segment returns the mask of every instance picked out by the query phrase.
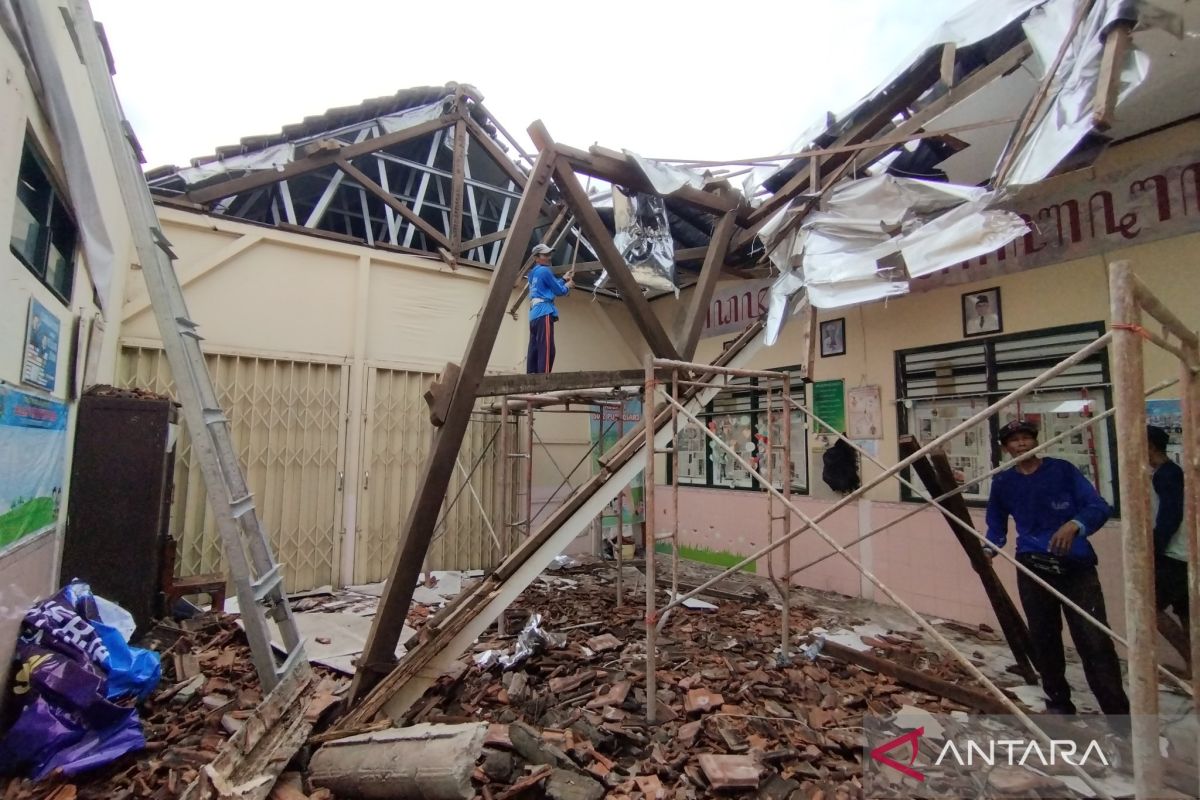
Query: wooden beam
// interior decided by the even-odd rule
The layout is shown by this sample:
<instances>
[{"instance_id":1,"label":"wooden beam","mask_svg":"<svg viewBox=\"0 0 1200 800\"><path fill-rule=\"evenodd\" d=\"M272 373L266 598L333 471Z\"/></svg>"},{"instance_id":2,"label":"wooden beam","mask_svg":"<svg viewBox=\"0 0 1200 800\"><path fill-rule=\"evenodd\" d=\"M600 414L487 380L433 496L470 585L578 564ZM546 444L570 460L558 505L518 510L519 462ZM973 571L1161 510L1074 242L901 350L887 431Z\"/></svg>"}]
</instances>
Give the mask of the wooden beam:
<instances>
[{"instance_id":1,"label":"wooden beam","mask_svg":"<svg viewBox=\"0 0 1200 800\"><path fill-rule=\"evenodd\" d=\"M337 151L311 156L293 161L278 170L268 169L189 191L185 196L194 203L205 204L329 166L338 158L346 160L418 138L453 124L457 118L455 114L446 114L435 119L397 132L365 140L359 143L346 146Z\"/></svg>"},{"instance_id":2,"label":"wooden beam","mask_svg":"<svg viewBox=\"0 0 1200 800\"><path fill-rule=\"evenodd\" d=\"M1016 130L1010 139L1007 148L995 173L994 186L1003 186L1030 127L1041 112L1042 105L1046 98L1057 74L1058 70L1080 27L1093 7L1095 0L1081 0L1077 4L1075 14L1057 53L1054 59L1048 67Z\"/></svg>"},{"instance_id":3,"label":"wooden beam","mask_svg":"<svg viewBox=\"0 0 1200 800\"><path fill-rule=\"evenodd\" d=\"M461 246L463 253L476 247L484 245L507 237L511 229L508 228L464 242Z\"/></svg>"},{"instance_id":4,"label":"wooden beam","mask_svg":"<svg viewBox=\"0 0 1200 800\"><path fill-rule=\"evenodd\" d=\"M981 690L959 685L902 665L869 652L862 652L825 639L820 650L821 654L888 676L911 687L989 714L1009 714L1007 707L997 698Z\"/></svg>"},{"instance_id":5,"label":"wooden beam","mask_svg":"<svg viewBox=\"0 0 1200 800\"><path fill-rule=\"evenodd\" d=\"M554 167L555 153L547 152L540 155L514 217L511 236L505 242L499 263L492 274L486 301L479 313L462 359L460 375L452 397L445 409L445 424L435 431L432 444L418 481L413 500L402 527L392 567L351 688L352 701L360 698L391 670L395 662L395 649L411 603L413 590L427 553L476 399L476 393L491 354L511 291L526 256L525 247L536 226Z\"/></svg>"},{"instance_id":6,"label":"wooden beam","mask_svg":"<svg viewBox=\"0 0 1200 800\"><path fill-rule=\"evenodd\" d=\"M450 248L450 243L443 233L410 209L407 205L387 191L347 160L342 158L337 158L334 162L339 169L369 192L380 199L397 213L417 227L443 247Z\"/></svg>"},{"instance_id":7,"label":"wooden beam","mask_svg":"<svg viewBox=\"0 0 1200 800\"><path fill-rule=\"evenodd\" d=\"M465 118L460 116L454 130L451 206L450 215L450 252L455 258L463 251L462 241L464 193L465 188L464 179L467 139L467 126Z\"/></svg>"},{"instance_id":8,"label":"wooden beam","mask_svg":"<svg viewBox=\"0 0 1200 800\"><path fill-rule=\"evenodd\" d=\"M948 42L943 47L941 55L939 79L944 86L948 88L954 86L955 74L955 67L957 51L956 43Z\"/></svg>"},{"instance_id":9,"label":"wooden beam","mask_svg":"<svg viewBox=\"0 0 1200 800\"><path fill-rule=\"evenodd\" d=\"M545 374L508 374L487 376L482 379L476 392L476 397L483 397L522 394L532 394L586 388L608 388L634 385L644 381L644 370L617 370L613 371L591 371Z\"/></svg>"},{"instance_id":10,"label":"wooden beam","mask_svg":"<svg viewBox=\"0 0 1200 800\"><path fill-rule=\"evenodd\" d=\"M1030 634L1019 611L998 577L979 540L962 530L954 519L974 529L974 524L966 502L961 493L941 501L945 516L955 537L966 554L969 562L979 578L1015 660L1017 672L1030 681L1036 681L1037 674L1032 661L1033 645ZM913 463L914 470L931 496L937 497L954 488L957 483L947 457L943 452L928 459L922 457ZM907 458L918 451L919 444L914 436L904 435L899 438L899 452L902 458Z\"/></svg>"},{"instance_id":11,"label":"wooden beam","mask_svg":"<svg viewBox=\"0 0 1200 800\"><path fill-rule=\"evenodd\" d=\"M535 145L541 150L553 145L574 170L638 191L653 194L658 194L648 179L637 165L625 157L617 158L611 155L600 153L593 153L568 146L553 143L542 122L538 119L529 127L529 133ZM740 215L748 214L749 210L740 206L738 201L732 197L685 185L668 196L719 214L736 209Z\"/></svg>"},{"instance_id":12,"label":"wooden beam","mask_svg":"<svg viewBox=\"0 0 1200 800\"><path fill-rule=\"evenodd\" d=\"M556 181L575 217L617 288L633 319L654 354L660 358L679 360L679 355L659 320L654 314L641 290L584 190L567 159L559 155L555 165Z\"/></svg>"},{"instance_id":13,"label":"wooden beam","mask_svg":"<svg viewBox=\"0 0 1200 800\"><path fill-rule=\"evenodd\" d=\"M913 92L918 96L928 88L928 82L905 93L872 117L842 137L834 145L841 146L865 142L878 133L885 132L894 138L908 135L1000 77L1017 68L1033 51L1027 40L1021 42L989 64L977 70L943 95L913 114L897 127L889 129L897 109L905 107L915 99ZM751 214L747 222L749 226L759 226L798 195L808 189L808 176L801 170L769 199ZM893 144L881 144L879 148L858 151L857 164L862 169L897 145ZM850 159L849 152L839 155L833 155L823 164L823 171L828 172ZM735 242L735 249L749 239L740 236Z\"/></svg>"},{"instance_id":14,"label":"wooden beam","mask_svg":"<svg viewBox=\"0 0 1200 800\"><path fill-rule=\"evenodd\" d=\"M726 213L718 222L714 229L701 270L699 279L686 310L681 308L677 318L676 339L682 360L692 361L703 327L710 300L720 276L736 224L736 215L732 211Z\"/></svg>"},{"instance_id":15,"label":"wooden beam","mask_svg":"<svg viewBox=\"0 0 1200 800\"><path fill-rule=\"evenodd\" d=\"M1105 35L1100 71L1093 107L1093 126L1099 130L1106 130L1111 127L1120 81L1120 75L1130 43L1134 23L1127 21L1121 21L1112 26Z\"/></svg>"}]
</instances>

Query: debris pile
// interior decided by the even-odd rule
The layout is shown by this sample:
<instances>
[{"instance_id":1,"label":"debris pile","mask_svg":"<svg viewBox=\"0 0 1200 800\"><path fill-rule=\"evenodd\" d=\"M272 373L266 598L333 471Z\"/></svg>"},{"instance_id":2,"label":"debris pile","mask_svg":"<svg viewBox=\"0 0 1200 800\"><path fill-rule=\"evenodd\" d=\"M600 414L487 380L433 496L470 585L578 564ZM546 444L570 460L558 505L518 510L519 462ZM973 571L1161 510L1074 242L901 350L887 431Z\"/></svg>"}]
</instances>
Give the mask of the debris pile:
<instances>
[{"instance_id":1,"label":"debris pile","mask_svg":"<svg viewBox=\"0 0 1200 800\"><path fill-rule=\"evenodd\" d=\"M847 623L807 608L792 608L792 625L799 632L789 660L780 659L779 615L769 604L731 599L739 595L722 591L713 610L675 610L660 634L656 725L645 722L645 650L641 591L627 591L622 607L616 607L612 566L590 566L543 575L507 610L506 629L515 635L530 623L565 640L506 669L491 652L513 652L514 636L484 638L408 712L407 722L452 724L485 721L490 724L472 779L478 796L499 800L512 797L589 798L692 798L725 791L754 791L765 798L861 798L862 714L888 714L909 706L941 714L969 706L903 684L891 677L822 653L810 660L801 650L824 630ZM863 655L952 681L973 697L970 678L955 664L926 649L917 633L877 630L860 638Z\"/></svg>"},{"instance_id":2,"label":"debris pile","mask_svg":"<svg viewBox=\"0 0 1200 800\"><path fill-rule=\"evenodd\" d=\"M240 729L264 698L245 636L232 616L209 613L179 622L160 622L140 643L161 653L163 680L140 708L146 747L104 768L69 779L53 775L40 783L13 778L3 790L4 800L28 800L53 796L58 800L109 800L113 798L154 798L161 800L177 797L200 775L200 769L212 762L231 735ZM308 714L317 714L333 703L348 684L347 678L322 677L315 682Z\"/></svg>"}]
</instances>

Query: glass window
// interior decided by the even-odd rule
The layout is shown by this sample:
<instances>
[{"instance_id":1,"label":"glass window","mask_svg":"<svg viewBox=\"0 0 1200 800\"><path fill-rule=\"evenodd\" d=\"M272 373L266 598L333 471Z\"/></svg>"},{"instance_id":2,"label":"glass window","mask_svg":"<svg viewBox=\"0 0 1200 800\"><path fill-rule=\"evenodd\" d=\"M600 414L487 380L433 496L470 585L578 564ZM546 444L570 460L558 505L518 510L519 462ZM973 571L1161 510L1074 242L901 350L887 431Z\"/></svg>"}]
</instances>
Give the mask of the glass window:
<instances>
[{"instance_id":1,"label":"glass window","mask_svg":"<svg viewBox=\"0 0 1200 800\"><path fill-rule=\"evenodd\" d=\"M758 382L753 379L733 379L731 386L746 386L747 390L725 389L698 415L706 427L760 473L772 478L777 489L782 487L783 465L776 460L782 458L784 446L784 412L782 400L775 393L772 410L768 411L765 392L757 388ZM717 445L694 423L685 425L682 421L676 444L679 460L679 484L745 490L761 490L760 483L726 449ZM802 412L792 410L790 461L793 492L806 492L808 484L807 439L806 417ZM800 368L788 368L792 375L792 398L803 404L806 396Z\"/></svg>"},{"instance_id":2,"label":"glass window","mask_svg":"<svg viewBox=\"0 0 1200 800\"><path fill-rule=\"evenodd\" d=\"M70 302L74 274L77 228L51 183L48 171L30 143L25 141L17 184L10 249L50 290L66 303Z\"/></svg>"},{"instance_id":3,"label":"glass window","mask_svg":"<svg viewBox=\"0 0 1200 800\"><path fill-rule=\"evenodd\" d=\"M915 436L922 445L931 442L1103 334L1103 323L1042 330L984 340L898 352L897 367L900 430ZM1044 454L1073 462L1111 504L1117 501L1110 425L1100 423L1079 431L1070 432L1087 418L1109 409L1110 401L1106 354L1102 350L1049 382L1042 388L950 440L944 447L959 483L973 481L1000 465L1006 459L995 438L1000 426L1019 416L1039 423L1041 443L1065 433L1063 440L1050 446ZM984 479L963 494L969 500L986 501L991 479ZM903 488L904 499L918 499L911 490Z\"/></svg>"}]
</instances>

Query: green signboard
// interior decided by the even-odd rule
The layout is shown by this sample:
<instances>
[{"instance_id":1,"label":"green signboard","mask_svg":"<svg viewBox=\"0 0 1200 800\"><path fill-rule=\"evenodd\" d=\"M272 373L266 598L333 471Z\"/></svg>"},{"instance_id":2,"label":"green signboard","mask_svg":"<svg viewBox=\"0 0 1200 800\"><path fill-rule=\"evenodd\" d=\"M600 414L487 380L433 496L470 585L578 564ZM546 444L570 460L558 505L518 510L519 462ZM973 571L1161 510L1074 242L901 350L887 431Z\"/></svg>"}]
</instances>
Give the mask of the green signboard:
<instances>
[{"instance_id":1,"label":"green signboard","mask_svg":"<svg viewBox=\"0 0 1200 800\"><path fill-rule=\"evenodd\" d=\"M812 386L812 410L815 415L830 426L837 432L846 432L845 409L844 380L815 381ZM822 426L813 426L816 433L827 432L828 429Z\"/></svg>"}]
</instances>

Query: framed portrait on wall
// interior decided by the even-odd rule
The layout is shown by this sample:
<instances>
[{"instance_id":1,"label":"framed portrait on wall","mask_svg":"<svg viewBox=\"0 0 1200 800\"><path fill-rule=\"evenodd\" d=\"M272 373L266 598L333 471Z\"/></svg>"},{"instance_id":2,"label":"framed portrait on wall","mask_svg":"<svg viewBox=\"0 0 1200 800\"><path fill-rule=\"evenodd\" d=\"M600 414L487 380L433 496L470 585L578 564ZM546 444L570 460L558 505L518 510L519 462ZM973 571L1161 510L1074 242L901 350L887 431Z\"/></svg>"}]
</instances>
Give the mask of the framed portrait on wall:
<instances>
[{"instance_id":1,"label":"framed portrait on wall","mask_svg":"<svg viewBox=\"0 0 1200 800\"><path fill-rule=\"evenodd\" d=\"M1000 291L997 287L962 294L962 311L963 337L971 337L999 333L1003 331Z\"/></svg>"},{"instance_id":2,"label":"framed portrait on wall","mask_svg":"<svg viewBox=\"0 0 1200 800\"><path fill-rule=\"evenodd\" d=\"M829 357L842 355L846 353L845 334L845 317L832 320L820 322L820 357Z\"/></svg>"}]
</instances>

